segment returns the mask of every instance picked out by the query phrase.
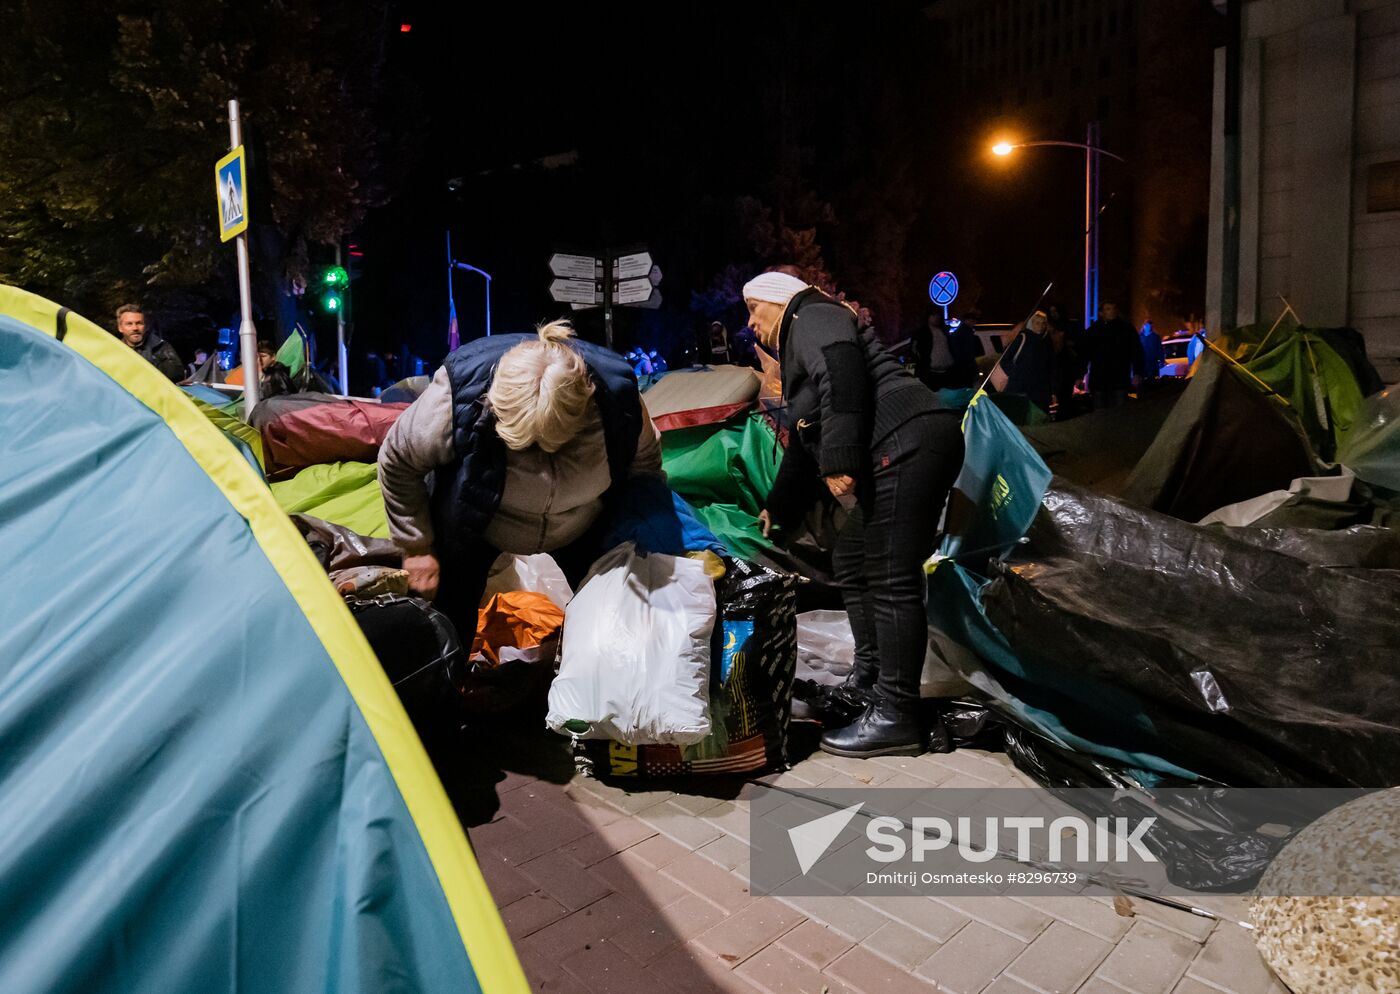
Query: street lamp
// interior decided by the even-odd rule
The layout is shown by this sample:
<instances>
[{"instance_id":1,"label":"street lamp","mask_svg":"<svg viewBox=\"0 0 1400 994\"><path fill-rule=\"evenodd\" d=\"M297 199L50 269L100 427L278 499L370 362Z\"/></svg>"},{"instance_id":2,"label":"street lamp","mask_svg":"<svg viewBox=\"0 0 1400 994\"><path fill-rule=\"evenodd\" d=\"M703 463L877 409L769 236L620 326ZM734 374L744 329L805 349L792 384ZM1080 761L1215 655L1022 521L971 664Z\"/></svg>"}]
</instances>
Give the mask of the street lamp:
<instances>
[{"instance_id":1,"label":"street lamp","mask_svg":"<svg viewBox=\"0 0 1400 994\"><path fill-rule=\"evenodd\" d=\"M1091 121L1088 126L1086 143L1047 140L1011 143L1002 140L991 147L992 154L1002 157L1009 156L1014 149L1045 146L1059 146L1085 150L1085 233L1084 290L1084 322L1086 329L1093 322L1098 310L1099 284L1100 213L1099 180L1100 157L1107 156L1120 162L1127 162L1124 158L1099 147L1099 122Z\"/></svg>"}]
</instances>

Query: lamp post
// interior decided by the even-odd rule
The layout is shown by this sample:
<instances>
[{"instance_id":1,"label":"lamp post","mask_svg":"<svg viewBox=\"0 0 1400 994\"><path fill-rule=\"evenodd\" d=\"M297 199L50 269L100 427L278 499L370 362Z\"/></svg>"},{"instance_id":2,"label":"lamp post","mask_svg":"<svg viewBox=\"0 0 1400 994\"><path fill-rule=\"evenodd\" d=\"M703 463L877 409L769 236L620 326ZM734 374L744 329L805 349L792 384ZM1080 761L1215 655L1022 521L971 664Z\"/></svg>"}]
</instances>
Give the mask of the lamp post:
<instances>
[{"instance_id":1,"label":"lamp post","mask_svg":"<svg viewBox=\"0 0 1400 994\"><path fill-rule=\"evenodd\" d=\"M1088 124L1086 143L1048 140L1012 143L1003 141L991 146L993 154L1004 157L1010 155L1014 149L1045 146L1059 146L1085 150L1085 200L1084 315L1085 328L1091 325L1098 312L1100 231L1099 217L1100 209L1100 160L1103 155L1121 162L1127 162L1124 158L1100 147L1099 140L1100 122L1092 121Z\"/></svg>"},{"instance_id":2,"label":"lamp post","mask_svg":"<svg viewBox=\"0 0 1400 994\"><path fill-rule=\"evenodd\" d=\"M476 267L465 263L454 261L453 266L458 269L479 274L485 279L485 333L488 338L491 334L491 328L490 291L492 278L490 274Z\"/></svg>"}]
</instances>

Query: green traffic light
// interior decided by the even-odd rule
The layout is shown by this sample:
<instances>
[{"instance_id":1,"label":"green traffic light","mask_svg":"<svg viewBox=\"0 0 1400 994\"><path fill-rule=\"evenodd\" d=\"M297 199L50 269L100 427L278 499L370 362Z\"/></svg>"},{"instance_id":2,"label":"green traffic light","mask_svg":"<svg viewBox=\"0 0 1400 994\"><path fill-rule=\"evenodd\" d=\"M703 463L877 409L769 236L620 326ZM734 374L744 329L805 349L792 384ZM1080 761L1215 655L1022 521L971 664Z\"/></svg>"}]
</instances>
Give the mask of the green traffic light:
<instances>
[{"instance_id":1,"label":"green traffic light","mask_svg":"<svg viewBox=\"0 0 1400 994\"><path fill-rule=\"evenodd\" d=\"M324 283L329 287L342 288L349 285L349 277L345 268L338 266L331 266L326 269L323 275Z\"/></svg>"},{"instance_id":2,"label":"green traffic light","mask_svg":"<svg viewBox=\"0 0 1400 994\"><path fill-rule=\"evenodd\" d=\"M331 292L324 295L322 299L322 305L325 310L332 312L338 311L341 304L341 299L339 293Z\"/></svg>"}]
</instances>

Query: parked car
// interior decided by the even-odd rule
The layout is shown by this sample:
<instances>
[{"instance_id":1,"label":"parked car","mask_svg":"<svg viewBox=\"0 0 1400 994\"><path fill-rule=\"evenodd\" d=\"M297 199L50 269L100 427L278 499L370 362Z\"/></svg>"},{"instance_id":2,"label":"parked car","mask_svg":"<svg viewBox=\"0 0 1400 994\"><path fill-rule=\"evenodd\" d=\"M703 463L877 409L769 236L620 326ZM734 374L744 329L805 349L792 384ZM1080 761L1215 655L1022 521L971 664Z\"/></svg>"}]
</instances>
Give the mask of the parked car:
<instances>
[{"instance_id":1,"label":"parked car","mask_svg":"<svg viewBox=\"0 0 1400 994\"><path fill-rule=\"evenodd\" d=\"M1193 339L1191 335L1180 335L1162 341L1163 360L1159 370L1159 377L1185 377L1188 373L1190 366L1189 350Z\"/></svg>"}]
</instances>

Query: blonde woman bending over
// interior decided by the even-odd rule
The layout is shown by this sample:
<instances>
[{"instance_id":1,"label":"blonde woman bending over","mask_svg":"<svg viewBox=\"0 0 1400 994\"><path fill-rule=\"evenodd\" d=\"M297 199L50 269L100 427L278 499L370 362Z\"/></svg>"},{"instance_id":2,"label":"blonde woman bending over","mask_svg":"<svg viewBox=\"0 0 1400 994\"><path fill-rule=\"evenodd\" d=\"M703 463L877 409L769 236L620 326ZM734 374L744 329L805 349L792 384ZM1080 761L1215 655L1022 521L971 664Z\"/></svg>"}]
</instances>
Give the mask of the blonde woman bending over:
<instances>
[{"instance_id":1,"label":"blonde woman bending over","mask_svg":"<svg viewBox=\"0 0 1400 994\"><path fill-rule=\"evenodd\" d=\"M467 640L475 630L478 606L491 565L501 552L519 554L550 553L575 587L601 552L599 522L632 473L661 471L659 436L642 404L633 370L619 354L576 339L568 322L558 321L541 326L536 333L489 337L467 343L449 355L427 389L395 423L379 452L379 474L392 537L403 552L413 592L435 601Z\"/></svg>"}]
</instances>

